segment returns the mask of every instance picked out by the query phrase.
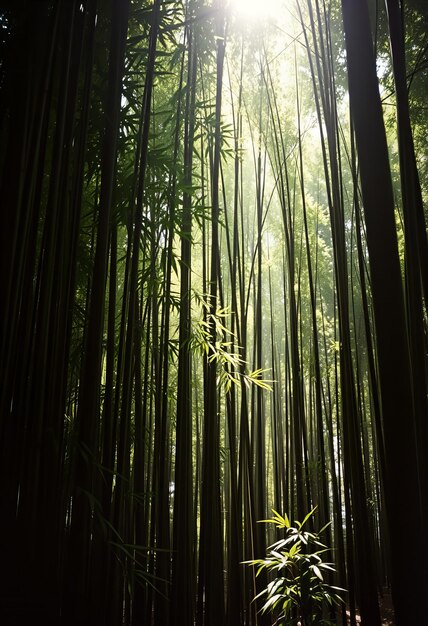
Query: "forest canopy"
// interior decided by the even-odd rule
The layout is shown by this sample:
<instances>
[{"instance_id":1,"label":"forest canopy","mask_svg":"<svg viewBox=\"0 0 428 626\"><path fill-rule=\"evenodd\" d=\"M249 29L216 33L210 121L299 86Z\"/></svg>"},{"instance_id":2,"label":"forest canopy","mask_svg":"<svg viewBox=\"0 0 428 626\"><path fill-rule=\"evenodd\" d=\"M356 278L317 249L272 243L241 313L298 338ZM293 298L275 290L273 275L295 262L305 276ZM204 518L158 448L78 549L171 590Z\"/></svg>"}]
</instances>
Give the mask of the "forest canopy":
<instances>
[{"instance_id":1,"label":"forest canopy","mask_svg":"<svg viewBox=\"0 0 428 626\"><path fill-rule=\"evenodd\" d=\"M282 537L279 530L259 523L276 512L301 521L316 507L307 525L323 528L338 573L327 581L347 589L345 604L324 618L355 626L358 613L364 626L382 626L382 596L391 592L396 626L425 623L424 596L427 587L428 457L427 386L428 218L428 10L425 0L8 0L0 4L0 179L2 212L1 245L0 459L1 619L17 626L38 618L46 625L263 626L273 623L254 598L268 582L242 562L265 558L267 547Z\"/></svg>"}]
</instances>

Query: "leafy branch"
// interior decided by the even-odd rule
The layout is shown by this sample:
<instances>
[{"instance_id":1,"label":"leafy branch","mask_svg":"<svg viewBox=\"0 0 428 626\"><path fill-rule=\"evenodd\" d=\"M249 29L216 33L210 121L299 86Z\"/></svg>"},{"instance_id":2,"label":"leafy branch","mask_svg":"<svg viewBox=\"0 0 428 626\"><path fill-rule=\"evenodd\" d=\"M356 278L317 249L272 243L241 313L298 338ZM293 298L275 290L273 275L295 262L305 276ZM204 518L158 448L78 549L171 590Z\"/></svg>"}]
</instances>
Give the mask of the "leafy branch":
<instances>
[{"instance_id":1,"label":"leafy branch","mask_svg":"<svg viewBox=\"0 0 428 626\"><path fill-rule=\"evenodd\" d=\"M215 361L218 366L218 383L228 394L233 384L239 386L243 383L249 387L253 384L268 391L272 391L271 385L274 381L263 378L263 374L269 370L260 368L249 372L245 371L246 362L242 357L240 353L241 348L238 346L237 350L231 350L236 344L231 339L237 336L226 325L227 318L233 314L229 308L219 308L213 313L209 310L208 300L209 296L202 297L198 294L194 297L205 311L205 315L193 323L192 333L190 343L191 347L207 358L209 362ZM212 339L214 333L216 339L214 343Z\"/></svg>"},{"instance_id":2,"label":"leafy branch","mask_svg":"<svg viewBox=\"0 0 428 626\"><path fill-rule=\"evenodd\" d=\"M266 596L266 600L260 612L279 612L277 623L285 626L299 623L303 626L314 624L333 624L334 622L325 617L327 607L330 612L343 601L340 594L344 589L331 585L325 581L324 575L336 572L333 563L325 562L322 557L330 549L320 541L320 534L330 525L328 524L316 533L303 528L312 517L316 507L306 515L302 522L295 521L293 526L286 514L282 515L273 510L274 516L270 519L260 521L264 523L274 524L277 528L285 531L285 537L271 545L266 558L247 561L244 563L257 568L256 577L264 570L277 575L253 600Z\"/></svg>"}]
</instances>

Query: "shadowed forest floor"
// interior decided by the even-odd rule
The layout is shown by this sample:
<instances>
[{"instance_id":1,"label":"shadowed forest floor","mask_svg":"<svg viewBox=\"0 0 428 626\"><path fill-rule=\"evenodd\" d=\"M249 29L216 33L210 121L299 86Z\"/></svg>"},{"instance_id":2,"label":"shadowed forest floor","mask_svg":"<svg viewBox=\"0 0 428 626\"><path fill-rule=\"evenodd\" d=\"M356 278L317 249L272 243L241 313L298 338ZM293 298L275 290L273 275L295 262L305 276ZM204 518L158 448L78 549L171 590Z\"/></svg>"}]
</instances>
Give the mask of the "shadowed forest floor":
<instances>
[{"instance_id":1,"label":"shadowed forest floor","mask_svg":"<svg viewBox=\"0 0 428 626\"><path fill-rule=\"evenodd\" d=\"M380 595L379 602L380 610L382 621L382 626L395 626L394 611L390 592L387 589L381 597ZM356 621L358 625L364 626L360 616L357 611ZM347 611L348 620L348 624L350 624L349 611Z\"/></svg>"},{"instance_id":2,"label":"shadowed forest floor","mask_svg":"<svg viewBox=\"0 0 428 626\"><path fill-rule=\"evenodd\" d=\"M394 611L392 603L391 594L387 591L380 600L380 606L382 621L383 626L394 626L395 624Z\"/></svg>"}]
</instances>

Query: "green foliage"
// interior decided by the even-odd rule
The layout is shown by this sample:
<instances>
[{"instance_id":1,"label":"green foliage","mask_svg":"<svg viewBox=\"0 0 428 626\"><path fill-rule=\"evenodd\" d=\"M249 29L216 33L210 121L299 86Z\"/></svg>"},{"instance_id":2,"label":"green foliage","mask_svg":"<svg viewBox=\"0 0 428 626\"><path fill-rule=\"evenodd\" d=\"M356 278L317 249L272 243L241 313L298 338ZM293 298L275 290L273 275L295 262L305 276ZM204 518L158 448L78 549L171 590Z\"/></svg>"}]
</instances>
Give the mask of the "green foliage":
<instances>
[{"instance_id":1,"label":"green foliage","mask_svg":"<svg viewBox=\"0 0 428 626\"><path fill-rule=\"evenodd\" d=\"M296 624L300 622L301 626L307 626L311 624L333 624L333 622L325 617L326 609L330 611L344 600L339 593L345 590L329 584L324 577L335 571L334 565L323 560L324 554L329 551L328 547L320 541L320 536L329 524L317 532L303 529L312 518L316 507L300 522L296 520L292 526L287 514L281 515L275 511L272 519L261 520L265 523L273 524L279 529L285 531L285 537L269 546L267 558L248 561L246 563L257 568L257 576L264 569L275 576L255 599L265 596L266 600L262 608L262 613L271 612L278 616L275 623L282 626Z\"/></svg>"},{"instance_id":2,"label":"green foliage","mask_svg":"<svg viewBox=\"0 0 428 626\"><path fill-rule=\"evenodd\" d=\"M205 311L205 319L197 319L192 330L191 347L207 357L209 362L216 362L218 369L218 384L228 393L233 385L240 386L242 382L248 387L255 385L267 391L272 391L271 383L275 381L262 378L266 370L261 368L245 373L247 363L241 356L239 347L231 340L236 338L235 334L225 326L226 320L231 314L230 310L220 308L214 313L209 312L209 294L201 298L195 291L195 297L198 303ZM216 338L215 345L212 341L212 329L214 329Z\"/></svg>"}]
</instances>

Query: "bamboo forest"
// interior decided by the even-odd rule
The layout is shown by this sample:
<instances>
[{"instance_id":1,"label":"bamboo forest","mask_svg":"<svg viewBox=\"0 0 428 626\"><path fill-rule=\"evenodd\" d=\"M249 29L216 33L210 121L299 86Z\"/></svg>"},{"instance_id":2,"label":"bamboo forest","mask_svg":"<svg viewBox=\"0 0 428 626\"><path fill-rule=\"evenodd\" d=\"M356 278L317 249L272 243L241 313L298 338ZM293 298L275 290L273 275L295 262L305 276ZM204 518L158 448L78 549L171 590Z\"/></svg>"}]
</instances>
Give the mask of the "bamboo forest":
<instances>
[{"instance_id":1,"label":"bamboo forest","mask_svg":"<svg viewBox=\"0 0 428 626\"><path fill-rule=\"evenodd\" d=\"M428 3L424 0L0 0L0 121L1 289L0 414L0 623L6 626L307 626L311 625L420 626L427 624L428 556Z\"/></svg>"}]
</instances>

